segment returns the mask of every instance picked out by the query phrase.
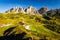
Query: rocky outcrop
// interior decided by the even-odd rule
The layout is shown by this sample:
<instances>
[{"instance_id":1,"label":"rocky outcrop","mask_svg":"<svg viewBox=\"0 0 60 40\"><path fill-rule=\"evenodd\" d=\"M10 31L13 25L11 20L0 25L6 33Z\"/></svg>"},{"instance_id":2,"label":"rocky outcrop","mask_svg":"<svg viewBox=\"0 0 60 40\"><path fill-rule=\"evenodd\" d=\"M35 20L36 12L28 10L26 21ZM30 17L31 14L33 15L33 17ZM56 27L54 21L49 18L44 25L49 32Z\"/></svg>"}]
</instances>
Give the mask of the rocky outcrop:
<instances>
[{"instance_id":1,"label":"rocky outcrop","mask_svg":"<svg viewBox=\"0 0 60 40\"><path fill-rule=\"evenodd\" d=\"M48 12L47 10L47 15L51 15L51 16L55 14L56 14L56 10L49 10Z\"/></svg>"},{"instance_id":2,"label":"rocky outcrop","mask_svg":"<svg viewBox=\"0 0 60 40\"><path fill-rule=\"evenodd\" d=\"M24 12L31 14L35 14L39 13L36 9L31 6L30 6L24 10L26 11Z\"/></svg>"},{"instance_id":3,"label":"rocky outcrop","mask_svg":"<svg viewBox=\"0 0 60 40\"><path fill-rule=\"evenodd\" d=\"M46 13L48 9L47 7L43 7L41 8L37 11L41 14L46 14Z\"/></svg>"},{"instance_id":4,"label":"rocky outcrop","mask_svg":"<svg viewBox=\"0 0 60 40\"><path fill-rule=\"evenodd\" d=\"M21 7L16 7L12 8L9 10L5 12L8 13L12 12L17 13L21 12L25 13L23 8Z\"/></svg>"},{"instance_id":5,"label":"rocky outcrop","mask_svg":"<svg viewBox=\"0 0 60 40\"><path fill-rule=\"evenodd\" d=\"M52 9L48 11L47 10L47 15L53 16L58 15L60 15L60 9Z\"/></svg>"},{"instance_id":6,"label":"rocky outcrop","mask_svg":"<svg viewBox=\"0 0 60 40\"><path fill-rule=\"evenodd\" d=\"M36 9L31 6L29 6L29 7L25 9L21 7L10 8L12 9L9 10L5 12L8 13L13 12L16 13L20 13L20 12L28 14L39 14L39 13Z\"/></svg>"}]
</instances>

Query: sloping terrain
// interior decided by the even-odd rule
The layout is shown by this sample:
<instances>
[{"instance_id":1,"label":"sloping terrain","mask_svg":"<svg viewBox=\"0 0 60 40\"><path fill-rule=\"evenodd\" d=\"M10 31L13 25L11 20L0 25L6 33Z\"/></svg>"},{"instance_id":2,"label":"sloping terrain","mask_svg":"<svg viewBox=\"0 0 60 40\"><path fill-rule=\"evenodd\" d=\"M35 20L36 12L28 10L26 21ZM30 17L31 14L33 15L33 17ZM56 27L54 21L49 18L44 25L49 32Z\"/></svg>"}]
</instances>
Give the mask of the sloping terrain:
<instances>
[{"instance_id":1,"label":"sloping terrain","mask_svg":"<svg viewBox=\"0 0 60 40\"><path fill-rule=\"evenodd\" d=\"M8 13L8 14L0 14L0 39L3 40L4 37L6 39L6 38L9 38L10 39L11 36L13 39L10 40L16 39L15 40L20 40L20 39L23 40L23 39L26 39L27 40L27 39L31 39L31 40L59 40L60 39L60 29L59 29L60 28L59 25L60 25L60 22L59 19L56 18L55 19L51 17L48 17L48 16L40 16L40 15L36 14L35 15L31 15L31 14L18 13L18 14L14 14L14 13L12 13L10 14ZM18 36L19 34L20 36ZM8 39L7 39L8 40Z\"/></svg>"}]
</instances>

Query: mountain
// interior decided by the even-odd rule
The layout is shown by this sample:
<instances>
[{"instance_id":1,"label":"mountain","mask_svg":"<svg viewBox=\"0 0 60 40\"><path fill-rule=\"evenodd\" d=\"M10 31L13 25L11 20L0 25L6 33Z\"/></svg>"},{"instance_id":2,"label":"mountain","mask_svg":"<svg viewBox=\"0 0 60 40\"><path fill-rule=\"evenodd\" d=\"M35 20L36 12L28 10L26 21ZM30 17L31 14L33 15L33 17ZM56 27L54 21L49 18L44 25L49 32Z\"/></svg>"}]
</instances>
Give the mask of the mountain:
<instances>
[{"instance_id":1,"label":"mountain","mask_svg":"<svg viewBox=\"0 0 60 40\"><path fill-rule=\"evenodd\" d=\"M47 7L43 7L41 8L37 11L41 14L47 14L45 13L49 10L48 9Z\"/></svg>"},{"instance_id":2,"label":"mountain","mask_svg":"<svg viewBox=\"0 0 60 40\"><path fill-rule=\"evenodd\" d=\"M31 6L30 6L24 10L26 11L24 12L31 14L38 14L39 13L36 9Z\"/></svg>"},{"instance_id":3,"label":"mountain","mask_svg":"<svg viewBox=\"0 0 60 40\"><path fill-rule=\"evenodd\" d=\"M6 12L7 14L2 13L0 14L0 40L3 40L3 39L10 40L11 39L11 40L24 40L25 39L25 40L60 40L60 9L53 9L48 11L48 9L46 7L42 7L41 9L37 10L31 6L29 6L28 8L25 9L26 8L16 7L9 10ZM31 13L32 15L30 15ZM41 14L42 16L40 16ZM35 14L37 14L35 15ZM12 13L13 13L13 14ZM8 38L8 39L7 39Z\"/></svg>"},{"instance_id":4,"label":"mountain","mask_svg":"<svg viewBox=\"0 0 60 40\"><path fill-rule=\"evenodd\" d=\"M52 9L48 11L47 10L47 15L51 15L52 16L57 14L60 15L60 9Z\"/></svg>"},{"instance_id":5,"label":"mountain","mask_svg":"<svg viewBox=\"0 0 60 40\"><path fill-rule=\"evenodd\" d=\"M31 6L29 6L29 7L25 9L26 8L17 7L9 9L11 10L6 11L6 13L14 12L15 13L21 13L32 14L39 14L39 13L36 9Z\"/></svg>"},{"instance_id":6,"label":"mountain","mask_svg":"<svg viewBox=\"0 0 60 40\"><path fill-rule=\"evenodd\" d=\"M31 6L29 6L29 7L25 9L25 8L20 7L16 7L9 9L11 10L6 11L6 13L11 13L11 12L15 13L19 13L32 14L37 14L44 15L42 14L49 15L54 15L55 13L60 14L60 9L49 10L49 12L47 7L43 7L38 10L35 8Z\"/></svg>"},{"instance_id":7,"label":"mountain","mask_svg":"<svg viewBox=\"0 0 60 40\"><path fill-rule=\"evenodd\" d=\"M6 13L14 12L15 13L19 13L20 12L25 13L24 10L24 8L20 7L15 7L13 8L9 9L11 10L6 11Z\"/></svg>"},{"instance_id":8,"label":"mountain","mask_svg":"<svg viewBox=\"0 0 60 40\"><path fill-rule=\"evenodd\" d=\"M33 15L27 14L21 13L23 14L19 13L15 14L16 13L12 14L7 14L9 13L5 14L0 14L0 40L6 39L7 40L8 37L8 40L11 40L9 39L13 40L17 40L26 39L39 40L59 40L60 38L60 26L59 28L60 24L60 20L56 19L56 20L53 18L49 17L50 19L49 20L46 18L49 18L45 16Z\"/></svg>"}]
</instances>

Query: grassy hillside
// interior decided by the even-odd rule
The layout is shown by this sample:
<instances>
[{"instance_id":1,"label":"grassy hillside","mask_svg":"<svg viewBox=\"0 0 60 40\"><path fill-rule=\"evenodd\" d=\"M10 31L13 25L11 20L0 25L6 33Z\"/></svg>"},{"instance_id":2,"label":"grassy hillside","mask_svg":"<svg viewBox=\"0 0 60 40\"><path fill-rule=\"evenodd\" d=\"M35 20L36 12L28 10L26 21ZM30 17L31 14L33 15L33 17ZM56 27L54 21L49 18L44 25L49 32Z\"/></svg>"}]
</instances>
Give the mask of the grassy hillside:
<instances>
[{"instance_id":1,"label":"grassy hillside","mask_svg":"<svg viewBox=\"0 0 60 40\"><path fill-rule=\"evenodd\" d=\"M59 19L46 16L40 16L36 14L34 15L26 14L20 13L16 14L12 13L11 14L7 13L9 14L0 14L0 38L6 36L14 35L14 36L18 34L25 33L26 33L23 37L22 39L27 39L28 38L34 40L42 40L40 39L46 40L44 39L51 40L59 40L60 38L60 26L59 28L60 23ZM28 28L30 29L26 29L26 26L30 27ZM17 37L16 36L16 38L17 38Z\"/></svg>"}]
</instances>

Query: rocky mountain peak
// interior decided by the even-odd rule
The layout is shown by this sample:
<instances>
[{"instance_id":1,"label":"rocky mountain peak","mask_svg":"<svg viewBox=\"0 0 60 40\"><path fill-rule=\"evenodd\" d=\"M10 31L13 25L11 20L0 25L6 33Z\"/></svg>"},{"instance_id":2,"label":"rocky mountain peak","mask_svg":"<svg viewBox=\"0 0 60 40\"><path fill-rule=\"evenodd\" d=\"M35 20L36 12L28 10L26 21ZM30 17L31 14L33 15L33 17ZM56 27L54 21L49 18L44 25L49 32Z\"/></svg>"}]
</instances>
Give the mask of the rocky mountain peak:
<instances>
[{"instance_id":1,"label":"rocky mountain peak","mask_svg":"<svg viewBox=\"0 0 60 40\"><path fill-rule=\"evenodd\" d=\"M43 14L41 13L46 13L48 9L47 7L43 7L38 10L39 12L39 13Z\"/></svg>"},{"instance_id":2,"label":"rocky mountain peak","mask_svg":"<svg viewBox=\"0 0 60 40\"><path fill-rule=\"evenodd\" d=\"M9 10L5 12L8 13L12 12L17 13L21 12L25 13L24 10L24 8L20 7L16 7L12 8Z\"/></svg>"},{"instance_id":3,"label":"rocky mountain peak","mask_svg":"<svg viewBox=\"0 0 60 40\"><path fill-rule=\"evenodd\" d=\"M29 6L29 7L25 9L25 8L20 7L16 7L9 9L11 10L6 11L6 13L12 13L10 12L17 13L21 13L30 14L34 15L35 14L39 14L38 10L35 8L31 6ZM40 15L41 15L41 14L40 13Z\"/></svg>"},{"instance_id":4,"label":"rocky mountain peak","mask_svg":"<svg viewBox=\"0 0 60 40\"><path fill-rule=\"evenodd\" d=\"M30 14L34 14L39 13L36 9L31 6L29 6L29 7L25 9L25 12Z\"/></svg>"}]
</instances>

